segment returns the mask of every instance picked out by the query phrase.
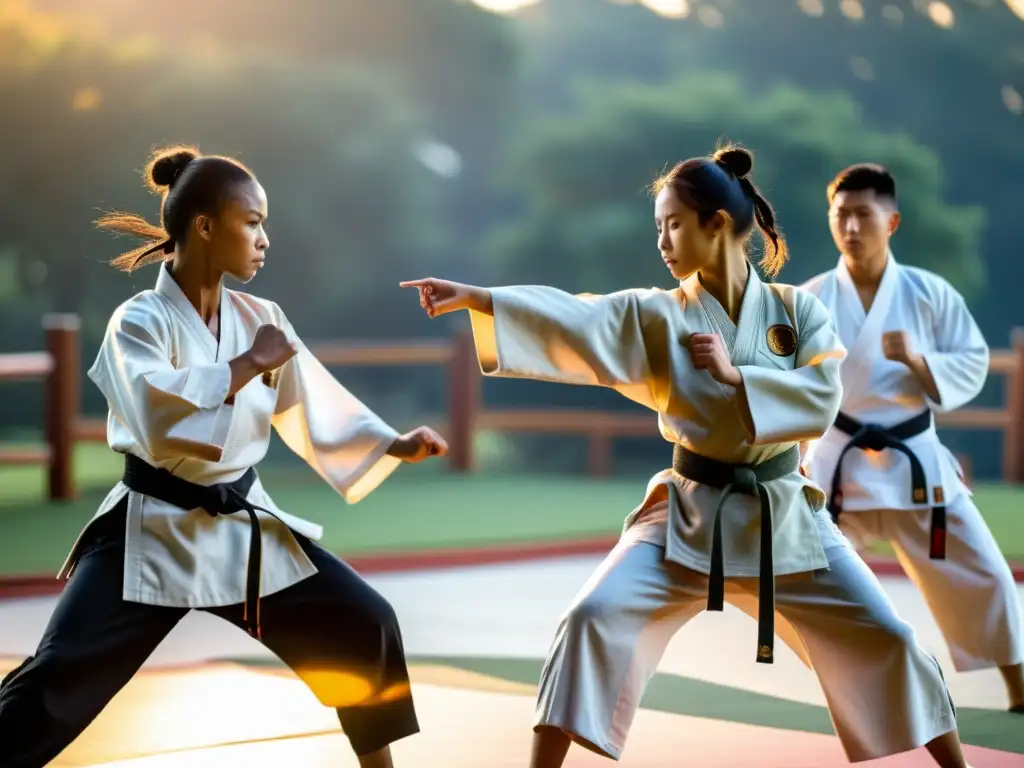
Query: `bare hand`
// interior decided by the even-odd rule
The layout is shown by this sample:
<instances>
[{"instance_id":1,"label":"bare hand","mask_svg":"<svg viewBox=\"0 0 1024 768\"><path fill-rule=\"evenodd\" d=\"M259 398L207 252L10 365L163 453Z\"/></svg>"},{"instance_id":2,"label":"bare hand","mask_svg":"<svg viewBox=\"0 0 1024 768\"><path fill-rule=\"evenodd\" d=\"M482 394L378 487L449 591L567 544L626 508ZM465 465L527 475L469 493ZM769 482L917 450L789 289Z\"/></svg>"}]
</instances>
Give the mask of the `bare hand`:
<instances>
[{"instance_id":1,"label":"bare hand","mask_svg":"<svg viewBox=\"0 0 1024 768\"><path fill-rule=\"evenodd\" d=\"M248 353L250 360L261 373L272 371L280 367L294 356L297 351L297 345L288 339L284 332L273 325L263 325L258 330L252 345Z\"/></svg>"},{"instance_id":2,"label":"bare hand","mask_svg":"<svg viewBox=\"0 0 1024 768\"><path fill-rule=\"evenodd\" d=\"M690 351L694 366L699 369L706 369L717 382L732 386L739 386L742 382L742 378L737 368L733 365L729 354L720 335L716 334L692 334L690 338Z\"/></svg>"},{"instance_id":3,"label":"bare hand","mask_svg":"<svg viewBox=\"0 0 1024 768\"><path fill-rule=\"evenodd\" d=\"M438 433L426 426L422 426L397 438L388 451L389 455L399 458L408 463L417 463L433 456L441 457L448 453L448 444Z\"/></svg>"},{"instance_id":4,"label":"bare hand","mask_svg":"<svg viewBox=\"0 0 1024 768\"><path fill-rule=\"evenodd\" d=\"M489 291L482 288L434 278L423 279L401 282L400 287L418 289L421 306L431 318L462 309L482 310L490 303Z\"/></svg>"},{"instance_id":5,"label":"bare hand","mask_svg":"<svg viewBox=\"0 0 1024 768\"><path fill-rule=\"evenodd\" d=\"M882 338L882 349L884 357L889 360L911 366L917 358L911 338L906 331L900 330L883 333Z\"/></svg>"}]
</instances>

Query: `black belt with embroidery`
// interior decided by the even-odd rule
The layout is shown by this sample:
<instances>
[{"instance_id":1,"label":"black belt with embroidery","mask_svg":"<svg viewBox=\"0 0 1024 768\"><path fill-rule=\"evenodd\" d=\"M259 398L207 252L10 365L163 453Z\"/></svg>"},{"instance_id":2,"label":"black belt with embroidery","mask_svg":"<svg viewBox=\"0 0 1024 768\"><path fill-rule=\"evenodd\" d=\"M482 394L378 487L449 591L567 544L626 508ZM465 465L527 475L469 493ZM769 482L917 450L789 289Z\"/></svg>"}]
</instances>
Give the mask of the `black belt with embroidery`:
<instances>
[{"instance_id":1,"label":"black belt with embroidery","mask_svg":"<svg viewBox=\"0 0 1024 768\"><path fill-rule=\"evenodd\" d=\"M764 462L754 465L738 465L720 461L696 454L677 444L673 456L673 470L682 477L703 485L722 489L714 513L711 558L710 564L707 611L720 611L724 610L724 592L725 586L722 520L722 509L727 498L736 492L760 499L761 527L759 581L758 648L756 660L761 663L773 663L774 649L774 578L772 513L770 500L765 483L799 471L800 452L797 446Z\"/></svg>"},{"instance_id":2,"label":"black belt with embroidery","mask_svg":"<svg viewBox=\"0 0 1024 768\"><path fill-rule=\"evenodd\" d=\"M833 475L828 509L837 523L842 510L843 496L841 488L843 462L847 453L855 448L876 451L890 449L898 451L908 458L910 465L912 499L914 503L925 503L928 497L925 473L920 460L904 441L923 433L932 426L933 418L931 411L927 410L890 428L874 424L864 424L840 411L833 425L851 438L840 453ZM946 529L946 509L943 503L932 507L930 539L930 559L945 559Z\"/></svg>"},{"instance_id":3,"label":"black belt with embroidery","mask_svg":"<svg viewBox=\"0 0 1024 768\"><path fill-rule=\"evenodd\" d=\"M271 513L266 509L252 505L246 498L257 477L255 470L250 467L243 476L234 482L206 486L190 482L172 474L166 469L156 468L135 456L126 455L122 482L132 491L164 502L185 510L201 508L213 517L245 510L249 515L251 530L243 620L248 633L256 639L260 639L260 586L262 547L261 528L256 510Z\"/></svg>"}]
</instances>

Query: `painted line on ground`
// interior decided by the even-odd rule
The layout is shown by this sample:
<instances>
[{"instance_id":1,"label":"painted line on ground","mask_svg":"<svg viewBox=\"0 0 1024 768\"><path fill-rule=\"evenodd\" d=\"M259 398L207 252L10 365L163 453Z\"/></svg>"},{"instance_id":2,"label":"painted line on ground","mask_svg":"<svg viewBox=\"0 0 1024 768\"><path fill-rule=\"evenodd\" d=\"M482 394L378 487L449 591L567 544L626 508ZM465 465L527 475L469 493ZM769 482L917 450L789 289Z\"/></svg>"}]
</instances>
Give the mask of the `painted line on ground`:
<instances>
[{"instance_id":1,"label":"painted line on ground","mask_svg":"<svg viewBox=\"0 0 1024 768\"><path fill-rule=\"evenodd\" d=\"M343 557L354 569L363 574L382 574L502 564L577 556L599 555L608 552L618 540L618 536L583 539L559 542L545 542L427 550L423 551L366 554ZM64 584L52 574L22 576L0 577L0 599L9 599L56 595L62 591ZM905 577L903 569L895 558L869 557L864 560L878 576ZM1011 561L1011 569L1016 583L1024 583L1024 563Z\"/></svg>"}]
</instances>

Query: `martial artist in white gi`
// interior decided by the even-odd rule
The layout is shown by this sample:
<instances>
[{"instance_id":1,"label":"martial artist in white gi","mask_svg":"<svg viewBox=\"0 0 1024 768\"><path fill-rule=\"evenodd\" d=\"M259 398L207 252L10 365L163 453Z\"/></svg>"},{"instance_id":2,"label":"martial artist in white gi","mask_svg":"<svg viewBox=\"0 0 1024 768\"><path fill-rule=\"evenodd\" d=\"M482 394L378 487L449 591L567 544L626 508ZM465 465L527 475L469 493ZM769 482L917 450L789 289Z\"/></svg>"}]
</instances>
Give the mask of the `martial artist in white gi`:
<instances>
[{"instance_id":1,"label":"martial artist in white gi","mask_svg":"<svg viewBox=\"0 0 1024 768\"><path fill-rule=\"evenodd\" d=\"M229 159L173 148L158 155L150 165L150 185L163 196L161 229L125 213L103 218L101 226L156 241L115 259L114 264L128 271L146 263L160 263L156 286L127 300L114 312L89 377L108 399L108 444L125 458L125 472L78 539L60 576L69 580L35 653L0 685L0 767L40 768L52 760L86 728L191 608L203 609L248 630L294 670L325 705L333 708L362 766L391 767L390 742L418 732L398 620L391 606L346 564L316 544L321 528L278 509L253 469L266 455L272 429L351 504L366 496L402 463L445 453L445 441L425 427L401 436L337 382L301 343L277 304L223 287L224 274L247 283L263 265L269 243L263 227L267 214L266 195L249 170Z\"/></svg>"},{"instance_id":2,"label":"martial artist in white gi","mask_svg":"<svg viewBox=\"0 0 1024 768\"><path fill-rule=\"evenodd\" d=\"M619 759L645 688L674 633L705 607L720 611L725 599L758 616L757 661L771 663L776 610L781 633L818 673L838 735L851 761L869 760L926 745L940 765L964 767L953 707L937 662L919 647L911 627L899 618L877 580L829 518L822 491L799 473L799 442L820 436L835 419L841 395L839 368L844 352L823 304L791 286L763 284L746 258L743 245L756 221L774 248L762 263L773 276L785 262L785 245L775 229L773 210L748 179L753 157L734 148L681 163L656 185L655 219L662 258L680 286L672 290L627 290L603 296L576 296L542 285L485 289L430 278L402 284L419 289L421 303L430 316L468 308L482 370L488 375L610 387L658 413L661 435L674 446L673 466L651 479L644 500L628 517L619 543L589 580L561 620L540 683L532 768L560 767L572 740L609 758Z\"/></svg>"},{"instance_id":3,"label":"martial artist in white gi","mask_svg":"<svg viewBox=\"0 0 1024 768\"><path fill-rule=\"evenodd\" d=\"M980 391L988 374L989 348L961 296L946 280L926 270L898 263L890 249L890 239L899 224L895 182L889 171L877 165L861 164L844 169L828 187L830 227L841 257L836 267L803 285L827 306L848 354L841 368L844 396L836 423L805 452L805 472L830 495L830 508L841 529L859 549L878 541L890 542L906 572L922 592L948 644L957 671L998 667L1004 673L1011 710L1024 713L1024 622L1013 574L963 481L960 465L936 434L933 414L952 411L970 402Z\"/></svg>"}]
</instances>

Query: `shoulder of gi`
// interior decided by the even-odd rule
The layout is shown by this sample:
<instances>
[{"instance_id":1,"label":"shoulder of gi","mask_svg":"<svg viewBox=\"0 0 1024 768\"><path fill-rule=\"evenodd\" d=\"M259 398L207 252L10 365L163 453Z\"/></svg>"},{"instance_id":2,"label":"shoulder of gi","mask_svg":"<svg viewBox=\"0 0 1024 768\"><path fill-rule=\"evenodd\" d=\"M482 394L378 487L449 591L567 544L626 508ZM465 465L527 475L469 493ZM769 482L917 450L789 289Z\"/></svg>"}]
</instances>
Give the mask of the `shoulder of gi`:
<instances>
[{"instance_id":1,"label":"shoulder of gi","mask_svg":"<svg viewBox=\"0 0 1024 768\"><path fill-rule=\"evenodd\" d=\"M820 295L824 285L830 276L834 274L835 270L834 267L811 278L797 287L802 290L812 293L816 296Z\"/></svg>"},{"instance_id":2,"label":"shoulder of gi","mask_svg":"<svg viewBox=\"0 0 1024 768\"><path fill-rule=\"evenodd\" d=\"M247 314L259 324L270 324L287 331L291 331L292 327L282 308L274 301L256 296L252 294L228 289L227 293L238 309Z\"/></svg>"},{"instance_id":3,"label":"shoulder of gi","mask_svg":"<svg viewBox=\"0 0 1024 768\"><path fill-rule=\"evenodd\" d=\"M163 336L170 324L169 308L163 298L154 290L147 289L122 302L112 313L107 325L107 335L119 332L148 331L156 335Z\"/></svg>"},{"instance_id":4,"label":"shoulder of gi","mask_svg":"<svg viewBox=\"0 0 1024 768\"><path fill-rule=\"evenodd\" d=\"M930 303L934 306L938 302L951 299L963 301L962 295L947 279L935 273L920 267L900 264L901 282L911 290L915 297Z\"/></svg>"},{"instance_id":5,"label":"shoulder of gi","mask_svg":"<svg viewBox=\"0 0 1024 768\"><path fill-rule=\"evenodd\" d=\"M815 291L807 288L808 283L799 286L791 284L779 283L765 283L766 288L785 306L791 322L798 332L817 314L828 316L828 310Z\"/></svg>"}]
</instances>

